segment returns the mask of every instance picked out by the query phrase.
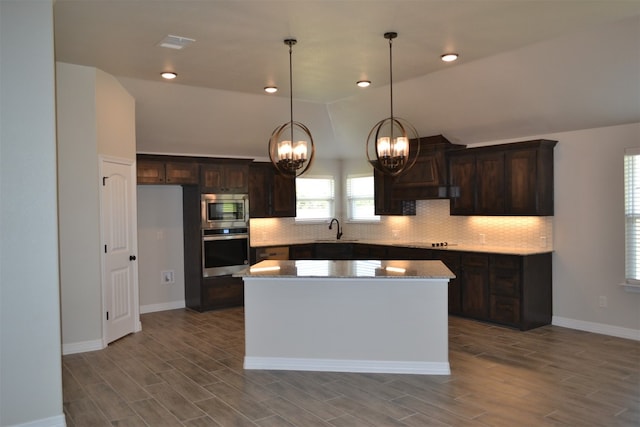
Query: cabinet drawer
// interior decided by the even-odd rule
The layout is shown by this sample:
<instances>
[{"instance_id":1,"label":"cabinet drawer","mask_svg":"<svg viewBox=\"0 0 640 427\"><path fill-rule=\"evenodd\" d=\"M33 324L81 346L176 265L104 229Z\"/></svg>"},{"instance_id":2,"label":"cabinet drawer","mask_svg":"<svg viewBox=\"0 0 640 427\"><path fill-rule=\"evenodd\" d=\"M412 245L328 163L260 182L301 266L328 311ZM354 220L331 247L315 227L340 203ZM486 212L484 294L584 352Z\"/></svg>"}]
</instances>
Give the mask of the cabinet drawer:
<instances>
[{"instance_id":1,"label":"cabinet drawer","mask_svg":"<svg viewBox=\"0 0 640 427\"><path fill-rule=\"evenodd\" d=\"M517 325L520 321L520 299L500 296L491 295L490 300L490 320L501 323L504 323L512 325Z\"/></svg>"},{"instance_id":2,"label":"cabinet drawer","mask_svg":"<svg viewBox=\"0 0 640 427\"><path fill-rule=\"evenodd\" d=\"M473 267L488 268L488 263L489 257L483 254L479 254L467 253L462 256L462 262L463 266Z\"/></svg>"},{"instance_id":3,"label":"cabinet drawer","mask_svg":"<svg viewBox=\"0 0 640 427\"><path fill-rule=\"evenodd\" d=\"M520 265L521 257L517 256L503 255L491 255L491 266L498 268L515 269L519 269Z\"/></svg>"},{"instance_id":4,"label":"cabinet drawer","mask_svg":"<svg viewBox=\"0 0 640 427\"><path fill-rule=\"evenodd\" d=\"M229 307L242 306L244 303L244 286L241 278L236 278L228 276L220 276L222 277L207 278L203 279L202 288L202 307L206 309L212 309Z\"/></svg>"},{"instance_id":5,"label":"cabinet drawer","mask_svg":"<svg viewBox=\"0 0 640 427\"><path fill-rule=\"evenodd\" d=\"M507 269L502 269L492 268L490 272L490 282L491 294L503 295L505 296L518 297L520 290L520 277L519 270Z\"/></svg>"}]
</instances>

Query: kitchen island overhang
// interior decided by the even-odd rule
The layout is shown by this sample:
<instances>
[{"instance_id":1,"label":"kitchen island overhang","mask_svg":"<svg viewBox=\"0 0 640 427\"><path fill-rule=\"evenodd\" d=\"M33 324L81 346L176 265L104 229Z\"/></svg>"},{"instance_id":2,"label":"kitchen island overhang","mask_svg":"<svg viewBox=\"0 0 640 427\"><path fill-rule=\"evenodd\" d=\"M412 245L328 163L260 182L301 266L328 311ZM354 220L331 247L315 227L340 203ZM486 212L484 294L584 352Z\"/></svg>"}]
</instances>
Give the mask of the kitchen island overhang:
<instances>
[{"instance_id":1,"label":"kitchen island overhang","mask_svg":"<svg viewBox=\"0 0 640 427\"><path fill-rule=\"evenodd\" d=\"M260 262L238 274L244 280L245 314L245 369L388 373L426 374L449 375L450 371L448 352L448 317L447 294L449 280L456 276L440 261L330 261L326 260L280 261L269 260Z\"/></svg>"}]
</instances>

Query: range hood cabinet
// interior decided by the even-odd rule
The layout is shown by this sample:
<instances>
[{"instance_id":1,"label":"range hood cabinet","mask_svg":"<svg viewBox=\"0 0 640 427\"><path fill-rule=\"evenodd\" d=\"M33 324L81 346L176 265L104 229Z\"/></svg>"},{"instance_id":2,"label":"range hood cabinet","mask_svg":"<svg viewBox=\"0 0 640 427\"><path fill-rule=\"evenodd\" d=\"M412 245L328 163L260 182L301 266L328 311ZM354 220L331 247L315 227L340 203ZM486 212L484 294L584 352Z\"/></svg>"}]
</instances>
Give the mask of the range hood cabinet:
<instances>
[{"instance_id":1,"label":"range hood cabinet","mask_svg":"<svg viewBox=\"0 0 640 427\"><path fill-rule=\"evenodd\" d=\"M451 144L443 135L424 137L411 141L411 148L416 149L415 145L419 143L420 149L419 155L413 167L406 172L392 179L391 190L391 196L393 200L416 200L445 199L449 198L448 168L447 153L453 150L465 149L464 145Z\"/></svg>"}]
</instances>

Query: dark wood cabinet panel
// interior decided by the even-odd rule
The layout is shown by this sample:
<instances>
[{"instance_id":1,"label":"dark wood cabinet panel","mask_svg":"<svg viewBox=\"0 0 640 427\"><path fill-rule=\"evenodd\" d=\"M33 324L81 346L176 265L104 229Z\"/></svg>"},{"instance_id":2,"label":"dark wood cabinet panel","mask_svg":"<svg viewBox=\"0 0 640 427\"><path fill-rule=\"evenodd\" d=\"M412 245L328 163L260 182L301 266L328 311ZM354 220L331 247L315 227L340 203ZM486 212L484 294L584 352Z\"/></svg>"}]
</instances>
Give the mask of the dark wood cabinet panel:
<instances>
[{"instance_id":1,"label":"dark wood cabinet panel","mask_svg":"<svg viewBox=\"0 0 640 427\"><path fill-rule=\"evenodd\" d=\"M366 260L440 260L457 276L449 281L448 294L448 313L527 330L551 323L552 297L552 262L551 253L520 255L493 254L477 252L467 252L439 249L420 248L397 245L379 245L363 243L337 242L333 243L314 243L294 245L289 246L289 255L291 260L314 259L339 260L343 259Z\"/></svg>"},{"instance_id":2,"label":"dark wood cabinet panel","mask_svg":"<svg viewBox=\"0 0 640 427\"><path fill-rule=\"evenodd\" d=\"M462 280L460 276L461 267L460 254L456 252L449 252L434 250L433 252L433 258L442 261L453 273L457 277L450 279L448 289L448 309L450 314L462 314L462 289L461 284Z\"/></svg>"},{"instance_id":3,"label":"dark wood cabinet panel","mask_svg":"<svg viewBox=\"0 0 640 427\"><path fill-rule=\"evenodd\" d=\"M489 287L488 258L487 254L465 253L461 255L461 301L462 315L483 320L488 318L489 310Z\"/></svg>"},{"instance_id":4,"label":"dark wood cabinet panel","mask_svg":"<svg viewBox=\"0 0 640 427\"><path fill-rule=\"evenodd\" d=\"M499 152L495 153L480 154L476 156L476 206L475 213L481 215L500 215L505 213L505 194L503 190L504 186L504 154Z\"/></svg>"},{"instance_id":5,"label":"dark wood cabinet panel","mask_svg":"<svg viewBox=\"0 0 640 427\"><path fill-rule=\"evenodd\" d=\"M190 158L184 158L172 156L137 155L137 184L184 185L198 185L198 163L194 160Z\"/></svg>"},{"instance_id":6,"label":"dark wood cabinet panel","mask_svg":"<svg viewBox=\"0 0 640 427\"><path fill-rule=\"evenodd\" d=\"M431 254L431 250L422 248L418 248L397 246L389 246L387 250L387 258L391 260L427 260L432 259Z\"/></svg>"},{"instance_id":7,"label":"dark wood cabinet panel","mask_svg":"<svg viewBox=\"0 0 640 427\"><path fill-rule=\"evenodd\" d=\"M553 187L553 149L558 141L544 140L536 140L515 143L468 149L450 154L449 159L451 210L451 215L525 215L538 216L553 215L554 196Z\"/></svg>"},{"instance_id":8,"label":"dark wood cabinet panel","mask_svg":"<svg viewBox=\"0 0 640 427\"><path fill-rule=\"evenodd\" d=\"M296 192L295 179L283 176L277 172L275 168L271 163L261 162L251 163L249 170L249 209L251 218L284 217L296 217Z\"/></svg>"},{"instance_id":9,"label":"dark wood cabinet panel","mask_svg":"<svg viewBox=\"0 0 640 427\"><path fill-rule=\"evenodd\" d=\"M314 258L324 260L322 259L333 260L349 260L353 258L353 244L349 243L316 243L314 246Z\"/></svg>"},{"instance_id":10,"label":"dark wood cabinet panel","mask_svg":"<svg viewBox=\"0 0 640 427\"><path fill-rule=\"evenodd\" d=\"M402 200L394 199L392 196L393 177L388 176L375 169L374 170L374 214L383 216L388 215L398 215L407 216L416 215L416 204L415 200Z\"/></svg>"},{"instance_id":11,"label":"dark wood cabinet panel","mask_svg":"<svg viewBox=\"0 0 640 427\"><path fill-rule=\"evenodd\" d=\"M225 159L218 162L213 160L209 163L200 164L200 186L203 193L248 193L249 188L249 161L233 161Z\"/></svg>"},{"instance_id":12,"label":"dark wood cabinet panel","mask_svg":"<svg viewBox=\"0 0 640 427\"><path fill-rule=\"evenodd\" d=\"M490 256L490 308L489 321L514 326L524 330L548 324L551 322L552 312L552 278L551 253L523 256L494 254Z\"/></svg>"},{"instance_id":13,"label":"dark wood cabinet panel","mask_svg":"<svg viewBox=\"0 0 640 427\"><path fill-rule=\"evenodd\" d=\"M295 260L305 260L314 259L314 244L301 244L299 245L292 245L289 249L289 253L290 259Z\"/></svg>"},{"instance_id":14,"label":"dark wood cabinet panel","mask_svg":"<svg viewBox=\"0 0 640 427\"><path fill-rule=\"evenodd\" d=\"M534 147L507 151L505 155L505 173L507 178L505 185L506 210L513 215L527 214L534 211L537 215L553 215L554 211L553 172L553 148L557 142L544 140Z\"/></svg>"},{"instance_id":15,"label":"dark wood cabinet panel","mask_svg":"<svg viewBox=\"0 0 640 427\"><path fill-rule=\"evenodd\" d=\"M393 179L391 188L392 198L396 200L420 200L444 198L448 198L448 179L446 155L448 151L459 149L465 146L451 144L442 134L428 137L424 137L411 141L411 149L416 150L419 146L419 152L415 164L407 171L399 175Z\"/></svg>"},{"instance_id":16,"label":"dark wood cabinet panel","mask_svg":"<svg viewBox=\"0 0 640 427\"><path fill-rule=\"evenodd\" d=\"M451 156L449 161L450 183L450 213L453 215L470 215L475 213L476 199L476 163L474 155L461 152L457 152L456 154Z\"/></svg>"},{"instance_id":17,"label":"dark wood cabinet panel","mask_svg":"<svg viewBox=\"0 0 640 427\"><path fill-rule=\"evenodd\" d=\"M163 161L149 160L144 160L139 157L137 159L137 184L165 184L165 169Z\"/></svg>"}]
</instances>

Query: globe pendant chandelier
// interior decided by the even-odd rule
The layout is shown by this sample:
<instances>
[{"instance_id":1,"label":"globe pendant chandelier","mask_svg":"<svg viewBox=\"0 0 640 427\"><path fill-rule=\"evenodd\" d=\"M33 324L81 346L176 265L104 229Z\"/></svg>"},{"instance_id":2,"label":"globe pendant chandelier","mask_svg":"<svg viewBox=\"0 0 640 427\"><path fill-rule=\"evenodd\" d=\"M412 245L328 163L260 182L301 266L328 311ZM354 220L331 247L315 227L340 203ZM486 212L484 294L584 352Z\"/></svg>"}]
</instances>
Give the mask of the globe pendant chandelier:
<instances>
[{"instance_id":1,"label":"globe pendant chandelier","mask_svg":"<svg viewBox=\"0 0 640 427\"><path fill-rule=\"evenodd\" d=\"M368 134L366 146L367 158L374 168L387 175L396 176L406 172L414 165L419 153L418 133L414 127L404 119L394 116L393 107L393 85L392 62L392 42L397 36L397 32L388 32L384 34L384 38L389 40L390 87L390 116L378 122Z\"/></svg>"},{"instance_id":2,"label":"globe pendant chandelier","mask_svg":"<svg viewBox=\"0 0 640 427\"><path fill-rule=\"evenodd\" d=\"M271 161L279 172L283 175L292 178L299 176L308 170L312 163L315 153L315 148L312 136L308 128L303 124L293 120L292 60L292 46L297 43L297 39L285 39L284 43L289 46L290 101L290 120L275 129L272 134L269 141L269 155Z\"/></svg>"}]
</instances>

